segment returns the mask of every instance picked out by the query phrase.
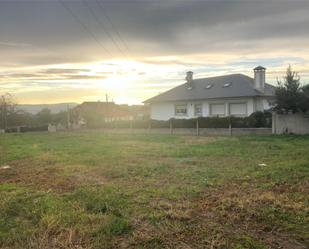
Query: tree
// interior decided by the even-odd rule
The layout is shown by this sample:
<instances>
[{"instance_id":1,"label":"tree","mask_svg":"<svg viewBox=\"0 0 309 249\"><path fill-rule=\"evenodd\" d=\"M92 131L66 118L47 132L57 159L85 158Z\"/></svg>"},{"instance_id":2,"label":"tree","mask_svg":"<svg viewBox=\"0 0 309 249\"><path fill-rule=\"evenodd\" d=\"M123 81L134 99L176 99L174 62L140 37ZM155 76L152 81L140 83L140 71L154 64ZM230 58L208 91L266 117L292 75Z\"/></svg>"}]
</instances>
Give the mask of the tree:
<instances>
[{"instance_id":1,"label":"tree","mask_svg":"<svg viewBox=\"0 0 309 249\"><path fill-rule=\"evenodd\" d=\"M16 113L17 113L16 104L12 95L8 93L6 93L1 96L0 97L0 117L1 121L0 126L2 129L7 129L9 125L14 125L10 122Z\"/></svg>"},{"instance_id":2,"label":"tree","mask_svg":"<svg viewBox=\"0 0 309 249\"><path fill-rule=\"evenodd\" d=\"M300 99L301 105L301 110L304 112L309 112L309 84L306 85L302 87L301 100Z\"/></svg>"},{"instance_id":3,"label":"tree","mask_svg":"<svg viewBox=\"0 0 309 249\"><path fill-rule=\"evenodd\" d=\"M276 105L275 110L280 113L287 113L291 112L294 113L302 111L305 111L304 104L304 97L300 82L300 78L296 72L292 71L292 69L290 65L287 69L286 74L283 78L283 82L278 80L278 86L275 93L276 97Z\"/></svg>"},{"instance_id":4,"label":"tree","mask_svg":"<svg viewBox=\"0 0 309 249\"><path fill-rule=\"evenodd\" d=\"M51 110L47 108L43 108L41 111L36 114L37 120L37 124L40 125L46 125L50 123L52 123L52 115Z\"/></svg>"},{"instance_id":5,"label":"tree","mask_svg":"<svg viewBox=\"0 0 309 249\"><path fill-rule=\"evenodd\" d=\"M52 122L53 124L57 124L68 125L68 111L60 111L60 112L53 114L52 115Z\"/></svg>"}]
</instances>

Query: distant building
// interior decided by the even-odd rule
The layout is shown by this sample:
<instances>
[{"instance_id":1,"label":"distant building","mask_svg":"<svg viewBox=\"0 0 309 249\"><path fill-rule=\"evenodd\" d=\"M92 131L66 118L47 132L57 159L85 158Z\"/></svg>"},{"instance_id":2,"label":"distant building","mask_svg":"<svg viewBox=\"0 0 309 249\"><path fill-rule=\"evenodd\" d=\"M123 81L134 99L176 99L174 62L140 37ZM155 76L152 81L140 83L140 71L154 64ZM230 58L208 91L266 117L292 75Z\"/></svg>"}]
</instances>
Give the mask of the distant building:
<instances>
[{"instance_id":1,"label":"distant building","mask_svg":"<svg viewBox=\"0 0 309 249\"><path fill-rule=\"evenodd\" d=\"M212 116L233 116L244 117L249 115L256 111L262 111L270 109L271 104L274 100L275 91L275 87L269 84L265 83L265 74L266 68L259 66L254 69L254 79L242 74L235 74L198 79L193 80L193 72L187 72L186 83L185 83L159 95L145 101L150 107L150 115L151 119L162 120L167 120L171 118L193 118L201 116L205 117Z\"/></svg>"},{"instance_id":2,"label":"distant building","mask_svg":"<svg viewBox=\"0 0 309 249\"><path fill-rule=\"evenodd\" d=\"M90 124L96 124L96 125L105 123L109 123L115 121L121 121L119 120L125 121L149 118L149 114L148 107L141 105L135 105L131 106L127 105L119 105L112 102L103 102L97 101L99 102L85 102L77 106L73 110L73 116L74 122L81 126L86 126Z\"/></svg>"}]
</instances>

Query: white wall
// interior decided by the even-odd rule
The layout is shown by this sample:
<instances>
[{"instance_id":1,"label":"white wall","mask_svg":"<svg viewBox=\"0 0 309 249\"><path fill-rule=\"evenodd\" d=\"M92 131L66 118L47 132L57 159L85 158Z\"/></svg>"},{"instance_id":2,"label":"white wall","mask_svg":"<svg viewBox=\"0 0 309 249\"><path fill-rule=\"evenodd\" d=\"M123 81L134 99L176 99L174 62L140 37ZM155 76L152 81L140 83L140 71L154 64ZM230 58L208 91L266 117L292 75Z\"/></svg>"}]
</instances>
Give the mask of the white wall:
<instances>
[{"instance_id":1,"label":"white wall","mask_svg":"<svg viewBox=\"0 0 309 249\"><path fill-rule=\"evenodd\" d=\"M254 102L254 98L249 98L251 99L247 99L248 103L247 110L248 113L247 116L251 115L254 111L255 113Z\"/></svg>"},{"instance_id":2,"label":"white wall","mask_svg":"<svg viewBox=\"0 0 309 249\"><path fill-rule=\"evenodd\" d=\"M272 121L273 121L272 125L273 133L276 134L292 133L297 134L309 134L309 117L307 117L303 114L289 114L285 115L273 114L273 116Z\"/></svg>"},{"instance_id":3,"label":"white wall","mask_svg":"<svg viewBox=\"0 0 309 249\"><path fill-rule=\"evenodd\" d=\"M255 111L261 111L268 110L272 107L271 106L269 102L266 98L262 97L259 97L255 99Z\"/></svg>"},{"instance_id":4,"label":"white wall","mask_svg":"<svg viewBox=\"0 0 309 249\"><path fill-rule=\"evenodd\" d=\"M264 110L268 105L266 100L262 99L258 102L253 98L232 98L230 99L224 99L208 100L180 102L175 102L155 103L151 104L151 118L157 120L168 120L171 118L182 118L180 119L189 118L195 118L194 113L194 103L202 103L202 112L204 117L210 116L210 104L215 103L223 103L225 106L225 116L229 116L229 103L246 103L247 107L247 117L258 109ZM175 116L175 104L187 104L187 116Z\"/></svg>"},{"instance_id":5,"label":"white wall","mask_svg":"<svg viewBox=\"0 0 309 249\"><path fill-rule=\"evenodd\" d=\"M172 103L153 103L155 104L151 104L151 119L160 120L167 120L174 116L174 104Z\"/></svg>"}]
</instances>

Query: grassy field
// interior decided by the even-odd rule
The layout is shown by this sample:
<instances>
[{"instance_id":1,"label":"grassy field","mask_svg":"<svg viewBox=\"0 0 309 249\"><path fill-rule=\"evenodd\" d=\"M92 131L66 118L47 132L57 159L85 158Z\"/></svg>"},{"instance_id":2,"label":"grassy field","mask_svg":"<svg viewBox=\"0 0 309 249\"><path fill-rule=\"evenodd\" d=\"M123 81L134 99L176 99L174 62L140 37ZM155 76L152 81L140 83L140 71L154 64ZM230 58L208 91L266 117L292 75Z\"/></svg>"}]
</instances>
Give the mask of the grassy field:
<instances>
[{"instance_id":1,"label":"grassy field","mask_svg":"<svg viewBox=\"0 0 309 249\"><path fill-rule=\"evenodd\" d=\"M309 136L302 136L190 137L191 136L105 134L93 132L84 133L26 134L12 134L0 135L0 166L9 165L10 169L0 169L0 248L160 248L212 248L255 249L272 248L296 249L308 248L309 242Z\"/></svg>"}]
</instances>

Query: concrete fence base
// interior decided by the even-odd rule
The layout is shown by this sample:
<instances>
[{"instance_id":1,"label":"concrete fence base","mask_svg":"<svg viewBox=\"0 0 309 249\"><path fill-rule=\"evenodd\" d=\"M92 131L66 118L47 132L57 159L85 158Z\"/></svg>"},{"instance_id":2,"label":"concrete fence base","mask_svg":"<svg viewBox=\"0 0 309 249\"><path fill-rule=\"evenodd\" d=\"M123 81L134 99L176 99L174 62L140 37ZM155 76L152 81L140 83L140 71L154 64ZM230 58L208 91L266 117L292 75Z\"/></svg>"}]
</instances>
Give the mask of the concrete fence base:
<instances>
[{"instance_id":1,"label":"concrete fence base","mask_svg":"<svg viewBox=\"0 0 309 249\"><path fill-rule=\"evenodd\" d=\"M299 114L273 114L272 121L272 133L275 134L291 134L289 133L298 134L309 134L309 117L308 117L303 114L297 113Z\"/></svg>"},{"instance_id":2,"label":"concrete fence base","mask_svg":"<svg viewBox=\"0 0 309 249\"><path fill-rule=\"evenodd\" d=\"M174 129L166 128L153 128L149 129L141 128L140 129L134 128L117 128L115 129L102 129L101 131L108 133L121 134L131 134L129 133L138 134L172 134L187 135L198 136L196 135L205 136L224 136L237 135L235 136L244 135L251 135L255 134L260 135L269 135L273 132L271 128L230 128L232 129L226 128L198 128L198 132L196 128L172 128Z\"/></svg>"}]
</instances>

